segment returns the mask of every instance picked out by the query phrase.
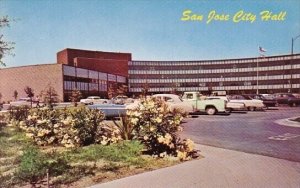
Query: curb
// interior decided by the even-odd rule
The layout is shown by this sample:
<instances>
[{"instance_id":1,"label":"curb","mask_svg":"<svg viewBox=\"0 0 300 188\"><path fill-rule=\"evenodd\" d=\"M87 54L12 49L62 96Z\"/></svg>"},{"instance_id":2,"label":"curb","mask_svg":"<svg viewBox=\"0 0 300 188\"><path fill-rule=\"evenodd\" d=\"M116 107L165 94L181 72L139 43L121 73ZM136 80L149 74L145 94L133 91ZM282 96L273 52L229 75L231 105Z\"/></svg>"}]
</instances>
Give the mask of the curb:
<instances>
[{"instance_id":1,"label":"curb","mask_svg":"<svg viewBox=\"0 0 300 188\"><path fill-rule=\"evenodd\" d=\"M280 125L293 127L297 127L300 128L300 122L293 121L290 119L295 119L300 117L289 117L291 118L281 119L274 121L276 123Z\"/></svg>"}]
</instances>

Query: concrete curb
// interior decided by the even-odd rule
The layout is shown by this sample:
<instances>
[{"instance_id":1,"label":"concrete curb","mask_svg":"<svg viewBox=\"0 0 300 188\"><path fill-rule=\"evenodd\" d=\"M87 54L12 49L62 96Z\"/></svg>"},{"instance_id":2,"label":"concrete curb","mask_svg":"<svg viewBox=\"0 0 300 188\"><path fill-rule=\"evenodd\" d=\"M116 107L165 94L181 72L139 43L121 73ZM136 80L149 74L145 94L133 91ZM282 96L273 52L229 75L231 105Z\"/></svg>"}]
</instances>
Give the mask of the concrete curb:
<instances>
[{"instance_id":1,"label":"concrete curb","mask_svg":"<svg viewBox=\"0 0 300 188\"><path fill-rule=\"evenodd\" d=\"M290 119L295 119L300 117L290 117L292 118L281 119L274 121L276 123L280 125L293 127L297 127L300 128L300 122L293 121Z\"/></svg>"},{"instance_id":2,"label":"concrete curb","mask_svg":"<svg viewBox=\"0 0 300 188\"><path fill-rule=\"evenodd\" d=\"M201 154L205 156L199 160L188 161L181 164L135 175L105 183L93 185L89 188L133 188L137 187L150 188L155 188L170 187L174 188L191 187L191 188L202 187L215 188L213 187L236 188L242 187L247 188L251 188L255 187L259 188L272 187L288 187L293 188L299 187L300 183L300 163L264 156L219 148L197 144L196 148L201 150Z\"/></svg>"}]
</instances>

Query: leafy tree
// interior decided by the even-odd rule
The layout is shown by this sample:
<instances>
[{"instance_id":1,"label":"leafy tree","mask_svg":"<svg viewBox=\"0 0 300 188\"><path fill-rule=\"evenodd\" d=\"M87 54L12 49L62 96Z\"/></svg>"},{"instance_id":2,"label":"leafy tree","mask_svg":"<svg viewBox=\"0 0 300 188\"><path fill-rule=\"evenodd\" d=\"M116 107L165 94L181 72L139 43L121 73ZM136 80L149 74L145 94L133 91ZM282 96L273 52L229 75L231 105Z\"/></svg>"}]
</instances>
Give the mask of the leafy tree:
<instances>
[{"instance_id":1,"label":"leafy tree","mask_svg":"<svg viewBox=\"0 0 300 188\"><path fill-rule=\"evenodd\" d=\"M115 82L114 84L110 84L108 88L108 98L111 99L116 96L117 90L117 86Z\"/></svg>"},{"instance_id":2,"label":"leafy tree","mask_svg":"<svg viewBox=\"0 0 300 188\"><path fill-rule=\"evenodd\" d=\"M50 85L48 85L45 90L42 91L40 95L41 97L42 102L48 106L48 107L52 109L53 107L53 103L58 102L58 95L55 89Z\"/></svg>"},{"instance_id":3,"label":"leafy tree","mask_svg":"<svg viewBox=\"0 0 300 188\"><path fill-rule=\"evenodd\" d=\"M118 87L117 92L118 95L127 95L128 90L128 86L123 84L122 85Z\"/></svg>"},{"instance_id":4,"label":"leafy tree","mask_svg":"<svg viewBox=\"0 0 300 188\"><path fill-rule=\"evenodd\" d=\"M6 65L2 60L2 59L6 54L9 55L15 55L11 53L14 48L14 44L16 43L5 41L4 39L4 35L2 34L0 34L0 65L4 66ZM0 16L0 28L2 31L2 28L7 27L9 27L12 20L7 16Z\"/></svg>"},{"instance_id":5,"label":"leafy tree","mask_svg":"<svg viewBox=\"0 0 300 188\"><path fill-rule=\"evenodd\" d=\"M18 93L17 90L14 90L13 96L16 101L18 97Z\"/></svg>"},{"instance_id":6,"label":"leafy tree","mask_svg":"<svg viewBox=\"0 0 300 188\"><path fill-rule=\"evenodd\" d=\"M146 97L147 94L149 90L149 85L147 81L145 81L147 82L142 85L142 96L145 97Z\"/></svg>"},{"instance_id":7,"label":"leafy tree","mask_svg":"<svg viewBox=\"0 0 300 188\"><path fill-rule=\"evenodd\" d=\"M34 96L34 90L28 86L26 86L24 90L24 91L30 99L31 105L31 109L32 107L32 99Z\"/></svg>"},{"instance_id":8,"label":"leafy tree","mask_svg":"<svg viewBox=\"0 0 300 188\"><path fill-rule=\"evenodd\" d=\"M76 87L74 90L73 89L70 97L70 101L75 104L74 105L76 108L77 105L77 101L78 103L81 98L82 98L82 94Z\"/></svg>"}]
</instances>

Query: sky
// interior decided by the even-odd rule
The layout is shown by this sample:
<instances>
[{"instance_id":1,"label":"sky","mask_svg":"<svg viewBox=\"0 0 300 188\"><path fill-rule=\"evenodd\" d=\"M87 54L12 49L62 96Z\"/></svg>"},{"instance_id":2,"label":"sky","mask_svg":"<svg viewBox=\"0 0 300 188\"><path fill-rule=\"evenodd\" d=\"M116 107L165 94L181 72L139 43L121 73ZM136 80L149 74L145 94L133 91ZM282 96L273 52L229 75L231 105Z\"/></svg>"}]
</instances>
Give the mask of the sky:
<instances>
[{"instance_id":1,"label":"sky","mask_svg":"<svg viewBox=\"0 0 300 188\"><path fill-rule=\"evenodd\" d=\"M56 63L56 53L66 48L71 48L101 51L132 53L132 60L208 60L255 57L259 56L258 45L266 49L265 56L291 54L292 39L300 35L300 0L294 0L63 0L0 0L0 16L7 15L14 20L9 28L1 28L0 33L4 35L5 40L15 42L14 56L6 56L3 61L10 67L26 65ZM218 21L214 20L208 23L208 17L213 12L223 18L227 16L227 21ZM268 10L276 20L262 21L260 13ZM234 16L243 10L245 21L234 22ZM294 40L294 53L300 53L300 37ZM201 20L191 20L193 13ZM254 15L256 19L251 24L250 20ZM190 19L185 21L181 20L185 17ZM188 15L186 11L191 11Z\"/></svg>"}]
</instances>

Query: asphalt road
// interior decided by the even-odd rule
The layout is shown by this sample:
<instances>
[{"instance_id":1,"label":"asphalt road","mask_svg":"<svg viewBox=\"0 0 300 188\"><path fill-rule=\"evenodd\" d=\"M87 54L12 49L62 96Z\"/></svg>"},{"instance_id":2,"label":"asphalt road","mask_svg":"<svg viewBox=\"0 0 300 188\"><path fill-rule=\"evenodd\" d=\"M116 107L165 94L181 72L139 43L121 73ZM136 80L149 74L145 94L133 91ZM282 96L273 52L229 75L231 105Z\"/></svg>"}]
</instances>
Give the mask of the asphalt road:
<instances>
[{"instance_id":1,"label":"asphalt road","mask_svg":"<svg viewBox=\"0 0 300 188\"><path fill-rule=\"evenodd\" d=\"M263 111L240 113L232 113L229 115L217 115L213 116L203 115L199 115L198 118L188 118L185 123L183 123L184 130L182 133L182 137L191 138L195 143L206 145L229 149L268 156L294 161L300 162L300 127L292 127L280 125L274 122L275 120L298 116L300 116L300 107L280 107L277 109Z\"/></svg>"}]
</instances>

